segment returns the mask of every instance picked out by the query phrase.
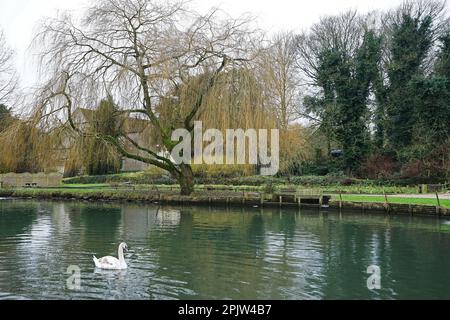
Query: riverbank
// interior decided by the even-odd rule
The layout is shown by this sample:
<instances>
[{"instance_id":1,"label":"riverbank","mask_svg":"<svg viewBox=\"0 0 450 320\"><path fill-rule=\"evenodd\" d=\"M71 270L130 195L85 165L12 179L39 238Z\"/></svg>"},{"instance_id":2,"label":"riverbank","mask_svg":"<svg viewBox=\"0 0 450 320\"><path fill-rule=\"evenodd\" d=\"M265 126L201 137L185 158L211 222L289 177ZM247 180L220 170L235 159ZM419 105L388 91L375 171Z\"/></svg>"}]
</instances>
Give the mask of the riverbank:
<instances>
[{"instance_id":1,"label":"riverbank","mask_svg":"<svg viewBox=\"0 0 450 320\"><path fill-rule=\"evenodd\" d=\"M214 190L210 188L203 188L195 192L190 196L181 196L176 189L158 189L140 186L133 186L112 188L105 185L88 185L84 186L76 186L42 189L36 188L0 189L0 197L7 198L28 198L46 200L103 201L138 202L145 203L168 204L182 205L186 204L195 205L242 206L265 207L319 207L335 209L349 209L365 211L383 212L395 214L427 215L436 216L450 216L450 197L443 195L439 201L439 205L432 195L401 195L391 196L332 194L328 196L323 193L319 196L275 196L270 193L246 191L244 187L242 191L228 190ZM327 201L323 202L324 196Z\"/></svg>"},{"instance_id":2,"label":"riverbank","mask_svg":"<svg viewBox=\"0 0 450 320\"><path fill-rule=\"evenodd\" d=\"M241 191L241 189L256 191L261 191L268 187L279 188L287 186L293 186L301 188L314 189L321 189L324 193L363 194L412 194L420 192L420 184L429 182L419 179L385 180L356 179L345 176L336 176L332 175L324 176L303 176L283 177L261 176L248 176L226 177L219 175L209 175L203 176L201 175L195 179L197 188L207 187L211 186L215 188L230 189ZM69 186L102 185L107 186L125 184L144 186L149 184L163 188L166 187L177 188L177 181L161 174L148 172L137 172L135 173L123 173L110 175L94 176L82 176L64 179L64 185ZM443 181L434 181L433 183L449 183L444 179Z\"/></svg>"}]
</instances>

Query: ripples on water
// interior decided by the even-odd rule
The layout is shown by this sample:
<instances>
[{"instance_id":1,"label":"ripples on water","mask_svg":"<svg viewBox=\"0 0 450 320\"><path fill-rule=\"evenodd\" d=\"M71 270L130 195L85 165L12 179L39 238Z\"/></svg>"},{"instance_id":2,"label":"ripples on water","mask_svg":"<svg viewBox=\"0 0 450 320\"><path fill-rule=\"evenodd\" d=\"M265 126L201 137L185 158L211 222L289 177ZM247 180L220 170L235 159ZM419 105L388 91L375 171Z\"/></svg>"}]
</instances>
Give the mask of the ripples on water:
<instances>
[{"instance_id":1,"label":"ripples on water","mask_svg":"<svg viewBox=\"0 0 450 320\"><path fill-rule=\"evenodd\" d=\"M0 299L353 299L450 298L450 258L450 226L441 221L431 219L358 215L279 210L186 208L178 209L128 205L67 203L0 200ZM125 255L130 268L125 271L101 271L94 268L92 256L116 255L117 245L123 241L127 242L131 250ZM366 269L370 265L379 265L382 271L382 289L375 292L368 290ZM71 291L66 288L67 269L72 264L82 268L81 291Z\"/></svg>"}]
</instances>

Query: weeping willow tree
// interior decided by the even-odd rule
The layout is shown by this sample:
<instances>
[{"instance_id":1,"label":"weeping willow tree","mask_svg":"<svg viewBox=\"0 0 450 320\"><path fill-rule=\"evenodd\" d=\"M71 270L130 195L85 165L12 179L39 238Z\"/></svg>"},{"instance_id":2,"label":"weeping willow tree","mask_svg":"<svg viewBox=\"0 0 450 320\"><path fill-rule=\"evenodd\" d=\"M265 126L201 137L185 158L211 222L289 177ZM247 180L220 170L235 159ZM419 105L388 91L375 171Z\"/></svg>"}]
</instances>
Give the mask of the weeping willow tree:
<instances>
[{"instance_id":1,"label":"weeping willow tree","mask_svg":"<svg viewBox=\"0 0 450 320\"><path fill-rule=\"evenodd\" d=\"M5 103L10 103L13 96L17 88L18 84L18 79L13 60L14 56L13 50L9 48L2 30L0 28L0 104Z\"/></svg>"},{"instance_id":2,"label":"weeping willow tree","mask_svg":"<svg viewBox=\"0 0 450 320\"><path fill-rule=\"evenodd\" d=\"M266 72L262 71L258 60L244 68L237 68L223 74L219 77L209 93L205 97L202 108L195 120L201 121L205 129L212 128L220 130L225 137L226 129L269 129L280 129L280 158L281 171L287 175L297 171L295 167L305 160L311 152L310 147L306 139L307 135L299 124L289 125L289 121L283 122L279 120L280 107L268 93L272 93L273 88L268 86L266 79L260 76ZM161 116L162 123L169 124L176 124L192 102L196 98L195 85L202 82L202 76L192 78L188 86L179 87L157 109ZM237 176L258 174L258 165L204 165L194 165L195 172L201 174L211 173L216 174ZM162 137L157 136L153 138L160 142Z\"/></svg>"},{"instance_id":3,"label":"weeping willow tree","mask_svg":"<svg viewBox=\"0 0 450 320\"><path fill-rule=\"evenodd\" d=\"M220 131L225 136L227 129L256 129L277 129L277 124L272 109L266 106L264 99L263 89L255 74L255 70L249 65L246 67L236 68L221 74L217 79L208 94L204 97L201 111L195 116L194 121L201 121L204 129L213 128ZM187 85L178 87L158 108L162 123L169 124L181 125L180 120L189 109L190 105L197 99L197 90L192 90L201 84L205 75L200 75L190 79ZM238 175L255 173L256 165L221 165L217 164L211 165L194 165L195 173L217 173ZM155 141L161 141L161 136L154 136ZM224 154L223 163L226 163ZM205 147L209 142L204 142Z\"/></svg>"},{"instance_id":4,"label":"weeping willow tree","mask_svg":"<svg viewBox=\"0 0 450 320\"><path fill-rule=\"evenodd\" d=\"M226 129L241 129L245 130L250 129L276 129L276 124L270 110L264 108L262 89L255 76L255 71L251 68L237 69L222 75L222 77L205 100L205 109L199 117L205 128L214 128L220 130L225 137ZM257 174L258 166L249 164L241 165L236 164L234 165L202 165L197 168L199 172L209 172L224 175L232 175L236 176ZM237 151L234 156L237 157Z\"/></svg>"},{"instance_id":5,"label":"weeping willow tree","mask_svg":"<svg viewBox=\"0 0 450 320\"><path fill-rule=\"evenodd\" d=\"M67 148L66 155L66 159L64 163L64 178L74 177L79 175L82 173L83 165L83 160L80 156L83 152L82 144L75 140L75 141L71 142L69 147Z\"/></svg>"},{"instance_id":6,"label":"weeping willow tree","mask_svg":"<svg viewBox=\"0 0 450 320\"><path fill-rule=\"evenodd\" d=\"M280 129L280 172L290 174L292 167L306 159L309 150L309 146L306 140L306 135L298 124L289 125L289 121L283 122L279 120L280 106L268 95L268 91L272 89L261 77L261 66L256 61L251 68L239 69L223 75L223 79L220 80L206 99L205 108L199 118L203 122L204 126L217 128L224 133L226 129ZM258 174L258 166L245 165L237 172L248 174ZM210 170L230 170L229 166L220 166L216 168L209 167ZM233 166L231 170L237 170Z\"/></svg>"},{"instance_id":7,"label":"weeping willow tree","mask_svg":"<svg viewBox=\"0 0 450 320\"><path fill-rule=\"evenodd\" d=\"M51 77L42 89L36 113L43 117L59 114L61 119L65 119L72 129L80 135L85 136L91 134L75 124L72 118L73 109L81 105L89 105L108 95L113 96L121 113L127 116L139 116L151 123L152 129L160 135L163 148L170 153L180 142L172 141L171 136L175 129L183 128L193 132L194 121L203 108L205 99L211 91L221 74L244 64L251 58L254 36L247 19L232 19L213 10L206 15L195 14L182 2L161 3L149 0L102 0L92 2L81 21L77 21L68 14L45 22L35 41L35 45L40 47L42 73ZM97 133L96 137L113 146L123 157L143 162L167 171L180 183L182 195L190 195L194 189L193 169L188 163L177 164L121 132L119 136ZM175 123L163 123L160 114L156 109L162 101L170 99L171 92L184 85L195 93L195 98L189 104L185 103L186 108ZM189 81L195 76L200 80L194 84Z\"/></svg>"},{"instance_id":8,"label":"weeping willow tree","mask_svg":"<svg viewBox=\"0 0 450 320\"><path fill-rule=\"evenodd\" d=\"M55 148L55 142L56 132L46 132L33 121L15 119L11 119L8 126L0 134L0 144L2 151L0 154L0 171L4 172L26 173L24 172L35 173L47 170L55 170L61 156L61 151Z\"/></svg>"}]
</instances>

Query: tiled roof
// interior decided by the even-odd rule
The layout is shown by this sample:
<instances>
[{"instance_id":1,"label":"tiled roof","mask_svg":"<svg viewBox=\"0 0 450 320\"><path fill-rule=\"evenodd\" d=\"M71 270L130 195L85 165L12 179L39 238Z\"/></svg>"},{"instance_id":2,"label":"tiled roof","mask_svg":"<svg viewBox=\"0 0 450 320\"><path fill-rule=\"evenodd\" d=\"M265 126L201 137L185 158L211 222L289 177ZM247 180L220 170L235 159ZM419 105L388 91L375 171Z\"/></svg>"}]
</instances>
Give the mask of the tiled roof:
<instances>
[{"instance_id":1,"label":"tiled roof","mask_svg":"<svg viewBox=\"0 0 450 320\"><path fill-rule=\"evenodd\" d=\"M132 134L133 133L141 133L148 128L151 124L149 120L140 119L131 117L129 117L125 119L124 126L124 133ZM86 123L92 122L93 120L94 114L94 110L90 109L82 108L77 108L73 114L80 113L84 119Z\"/></svg>"}]
</instances>

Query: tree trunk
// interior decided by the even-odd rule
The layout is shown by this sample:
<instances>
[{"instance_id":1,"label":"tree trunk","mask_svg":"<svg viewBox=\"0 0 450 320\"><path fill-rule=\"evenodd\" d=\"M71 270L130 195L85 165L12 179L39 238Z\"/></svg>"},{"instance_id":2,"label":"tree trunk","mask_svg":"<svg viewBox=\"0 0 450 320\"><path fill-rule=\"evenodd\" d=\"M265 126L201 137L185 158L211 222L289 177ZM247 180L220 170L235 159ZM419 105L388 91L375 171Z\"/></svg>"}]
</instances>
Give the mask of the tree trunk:
<instances>
[{"instance_id":1,"label":"tree trunk","mask_svg":"<svg viewBox=\"0 0 450 320\"><path fill-rule=\"evenodd\" d=\"M186 196L187 196L191 195L194 191L195 184L193 170L192 172L192 167L189 165L183 164L180 166L181 172L178 176L178 181L180 185L181 189L181 195Z\"/></svg>"}]
</instances>

